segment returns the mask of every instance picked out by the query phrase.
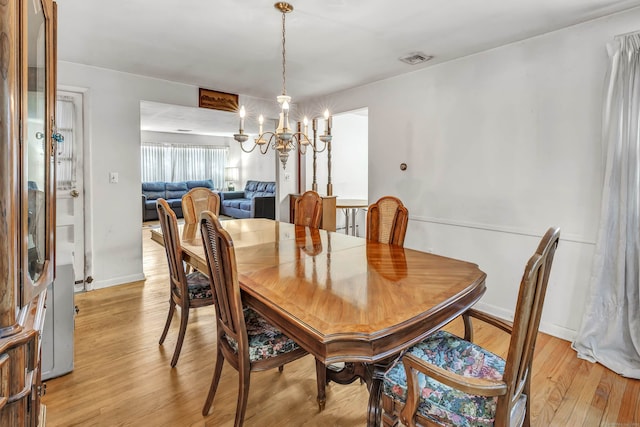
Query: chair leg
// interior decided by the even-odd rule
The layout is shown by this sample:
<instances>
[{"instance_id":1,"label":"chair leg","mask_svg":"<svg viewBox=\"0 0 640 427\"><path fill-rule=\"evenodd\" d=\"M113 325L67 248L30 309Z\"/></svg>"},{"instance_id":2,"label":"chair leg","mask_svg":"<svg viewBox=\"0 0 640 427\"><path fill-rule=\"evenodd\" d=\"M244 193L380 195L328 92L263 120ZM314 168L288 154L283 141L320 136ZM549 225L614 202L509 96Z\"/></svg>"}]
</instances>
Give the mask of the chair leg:
<instances>
[{"instance_id":1,"label":"chair leg","mask_svg":"<svg viewBox=\"0 0 640 427\"><path fill-rule=\"evenodd\" d=\"M327 382L326 367L322 362L316 359L316 365L317 387L317 400L320 413L325 409L326 401L326 386Z\"/></svg>"},{"instance_id":2,"label":"chair leg","mask_svg":"<svg viewBox=\"0 0 640 427\"><path fill-rule=\"evenodd\" d=\"M159 341L159 344L162 345L166 337L173 317L175 310L175 305L174 301L170 297L169 305L170 303L168 316L167 318L164 329Z\"/></svg>"},{"instance_id":3,"label":"chair leg","mask_svg":"<svg viewBox=\"0 0 640 427\"><path fill-rule=\"evenodd\" d=\"M468 313L463 313L462 317L463 319L465 334L464 333L464 338L466 341L473 342L473 328L471 316L470 317Z\"/></svg>"},{"instance_id":4,"label":"chair leg","mask_svg":"<svg viewBox=\"0 0 640 427\"><path fill-rule=\"evenodd\" d=\"M284 365L280 365L278 368L279 372L282 373L283 371Z\"/></svg>"},{"instance_id":5,"label":"chair leg","mask_svg":"<svg viewBox=\"0 0 640 427\"><path fill-rule=\"evenodd\" d=\"M214 397L216 393L220 378L224 362L224 356L221 350L217 350L216 362L213 376L209 391L203 408L202 415L207 416L211 407Z\"/></svg>"},{"instance_id":6,"label":"chair leg","mask_svg":"<svg viewBox=\"0 0 640 427\"><path fill-rule=\"evenodd\" d=\"M530 386L531 378L531 363L529 369L529 373L525 382L524 392L527 397L525 407L525 414L522 427L530 427L531 400Z\"/></svg>"},{"instance_id":7,"label":"chair leg","mask_svg":"<svg viewBox=\"0 0 640 427\"><path fill-rule=\"evenodd\" d=\"M177 364L187 327L189 314L189 308L181 307L181 319L179 333L174 352L171 362L171 367L175 367Z\"/></svg>"},{"instance_id":8,"label":"chair leg","mask_svg":"<svg viewBox=\"0 0 640 427\"><path fill-rule=\"evenodd\" d=\"M382 415L382 423L384 427L396 427L399 425L399 421L398 417L385 411Z\"/></svg>"},{"instance_id":9,"label":"chair leg","mask_svg":"<svg viewBox=\"0 0 640 427\"><path fill-rule=\"evenodd\" d=\"M241 361L241 365L238 370L239 376L239 386L237 406L234 427L241 427L243 424L247 405L249 389L250 385L250 366L241 366L244 365Z\"/></svg>"}]
</instances>

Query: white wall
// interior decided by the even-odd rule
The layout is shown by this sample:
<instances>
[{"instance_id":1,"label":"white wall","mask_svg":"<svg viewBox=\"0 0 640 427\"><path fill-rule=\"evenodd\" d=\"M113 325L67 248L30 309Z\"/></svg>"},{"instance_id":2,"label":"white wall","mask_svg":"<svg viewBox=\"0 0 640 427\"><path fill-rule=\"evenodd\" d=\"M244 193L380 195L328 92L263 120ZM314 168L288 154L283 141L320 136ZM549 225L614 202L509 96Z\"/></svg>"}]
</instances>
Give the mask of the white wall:
<instances>
[{"instance_id":1,"label":"white wall","mask_svg":"<svg viewBox=\"0 0 640 427\"><path fill-rule=\"evenodd\" d=\"M185 105L192 105L199 95L196 87L179 84L65 62L58 62L58 85L81 87L87 89L85 100L87 107L85 143L88 150L90 177L89 182L85 182L85 191L88 195L87 208L92 213L88 231L91 235L92 247L86 249L92 261L90 274L94 277L93 289L143 279L142 267L140 177L140 99ZM109 184L109 172L119 172L119 184Z\"/></svg>"},{"instance_id":2,"label":"white wall","mask_svg":"<svg viewBox=\"0 0 640 427\"><path fill-rule=\"evenodd\" d=\"M364 113L347 113L337 114L332 117L332 174L333 194L341 198L367 198L368 186L368 120L365 109ZM317 165L316 172L316 180L318 184L318 192L326 195L326 187L328 180L328 153L326 149L322 153L317 153L316 160ZM305 156L306 166L306 190L311 189L313 180L313 153L310 149ZM318 134L322 134L324 130L324 120L319 120ZM318 149L324 149L324 144L318 140Z\"/></svg>"},{"instance_id":3,"label":"white wall","mask_svg":"<svg viewBox=\"0 0 640 427\"><path fill-rule=\"evenodd\" d=\"M140 101L144 100L196 107L198 98L198 87L72 63L58 61L58 86L73 87L85 90L85 135L90 179L85 184L86 199L89 221L88 228L90 247L86 248L89 259L89 273L95 279L90 288L95 289L143 279L142 262L141 201L140 152ZM247 165L241 165L245 159L234 140L230 143L230 159L237 160L241 166L256 169L256 174L241 170L241 185L247 179L274 179L275 173L267 156L254 155L247 160ZM241 96L241 101L254 106L271 105L264 100ZM109 172L119 172L118 184L109 184Z\"/></svg>"},{"instance_id":4,"label":"white wall","mask_svg":"<svg viewBox=\"0 0 640 427\"><path fill-rule=\"evenodd\" d=\"M603 162L600 138L603 85L608 63L605 46L615 35L640 29L640 7L628 12L593 21L412 73L332 95L315 101L334 106L332 111L347 111L365 106L369 108L369 199L374 200L383 195L396 195L404 201L411 213L406 246L475 262L488 274L486 294L480 304L481 308L506 317L512 316L519 282L527 259L533 252L541 235L552 225L561 226L562 237L552 272L541 329L557 336L572 339L582 317L600 208ZM398 168L401 162L409 164L405 173Z\"/></svg>"}]
</instances>

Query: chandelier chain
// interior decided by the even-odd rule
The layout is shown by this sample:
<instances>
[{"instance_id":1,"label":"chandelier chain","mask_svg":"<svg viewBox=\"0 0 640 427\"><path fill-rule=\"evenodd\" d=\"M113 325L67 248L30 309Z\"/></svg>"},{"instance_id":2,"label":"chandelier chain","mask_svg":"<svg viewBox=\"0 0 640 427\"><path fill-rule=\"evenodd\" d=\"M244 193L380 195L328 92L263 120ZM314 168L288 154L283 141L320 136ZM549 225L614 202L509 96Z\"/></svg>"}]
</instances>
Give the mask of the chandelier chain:
<instances>
[{"instance_id":1,"label":"chandelier chain","mask_svg":"<svg viewBox=\"0 0 640 427\"><path fill-rule=\"evenodd\" d=\"M285 43L286 39L285 20L285 11L282 14L282 82L283 86L282 95L286 95L286 50Z\"/></svg>"}]
</instances>

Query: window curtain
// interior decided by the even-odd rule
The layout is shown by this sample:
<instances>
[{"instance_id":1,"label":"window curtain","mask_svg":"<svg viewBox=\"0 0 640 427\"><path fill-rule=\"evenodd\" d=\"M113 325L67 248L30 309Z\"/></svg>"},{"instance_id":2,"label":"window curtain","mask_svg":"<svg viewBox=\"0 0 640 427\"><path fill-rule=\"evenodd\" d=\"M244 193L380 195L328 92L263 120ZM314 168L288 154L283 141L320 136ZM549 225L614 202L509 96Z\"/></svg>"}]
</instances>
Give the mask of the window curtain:
<instances>
[{"instance_id":1,"label":"window curtain","mask_svg":"<svg viewBox=\"0 0 640 427\"><path fill-rule=\"evenodd\" d=\"M227 161L228 148L224 147L180 144L146 144L141 145L142 171L142 182L157 181L177 182L179 181L212 179L215 188L220 189L224 187L224 171Z\"/></svg>"},{"instance_id":2,"label":"window curtain","mask_svg":"<svg viewBox=\"0 0 640 427\"><path fill-rule=\"evenodd\" d=\"M167 163L168 161L168 151L166 147L160 144L144 144L141 146L142 178L141 176L142 182L165 181L171 181L170 177L170 173L167 173L168 169Z\"/></svg>"},{"instance_id":3,"label":"window curtain","mask_svg":"<svg viewBox=\"0 0 640 427\"><path fill-rule=\"evenodd\" d=\"M76 181L76 164L73 150L74 146L74 126L75 108L72 97L58 96L56 103L56 118L57 130L64 138L64 142L57 144L57 160L58 164L56 170L57 189L62 190L72 189Z\"/></svg>"},{"instance_id":4,"label":"window curtain","mask_svg":"<svg viewBox=\"0 0 640 427\"><path fill-rule=\"evenodd\" d=\"M581 358L600 363L623 376L640 379L640 278L639 274L640 254L640 149L640 33L617 37L609 47L611 59L604 110L603 129L603 142L606 148L605 180L603 185L601 219L596 244L586 310L573 347Z\"/></svg>"}]
</instances>

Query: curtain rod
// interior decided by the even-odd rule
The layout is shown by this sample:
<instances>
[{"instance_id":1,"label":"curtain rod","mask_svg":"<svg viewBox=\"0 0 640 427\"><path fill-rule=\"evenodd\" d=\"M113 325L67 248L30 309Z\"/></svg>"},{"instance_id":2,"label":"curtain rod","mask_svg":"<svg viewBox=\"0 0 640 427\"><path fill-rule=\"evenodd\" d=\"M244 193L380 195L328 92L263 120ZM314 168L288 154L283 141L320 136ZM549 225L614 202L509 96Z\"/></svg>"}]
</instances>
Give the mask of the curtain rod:
<instances>
[{"instance_id":1,"label":"curtain rod","mask_svg":"<svg viewBox=\"0 0 640 427\"><path fill-rule=\"evenodd\" d=\"M640 35L640 30L636 30L634 31L633 31L621 34L616 35L615 38L627 36L634 35Z\"/></svg>"}]
</instances>

